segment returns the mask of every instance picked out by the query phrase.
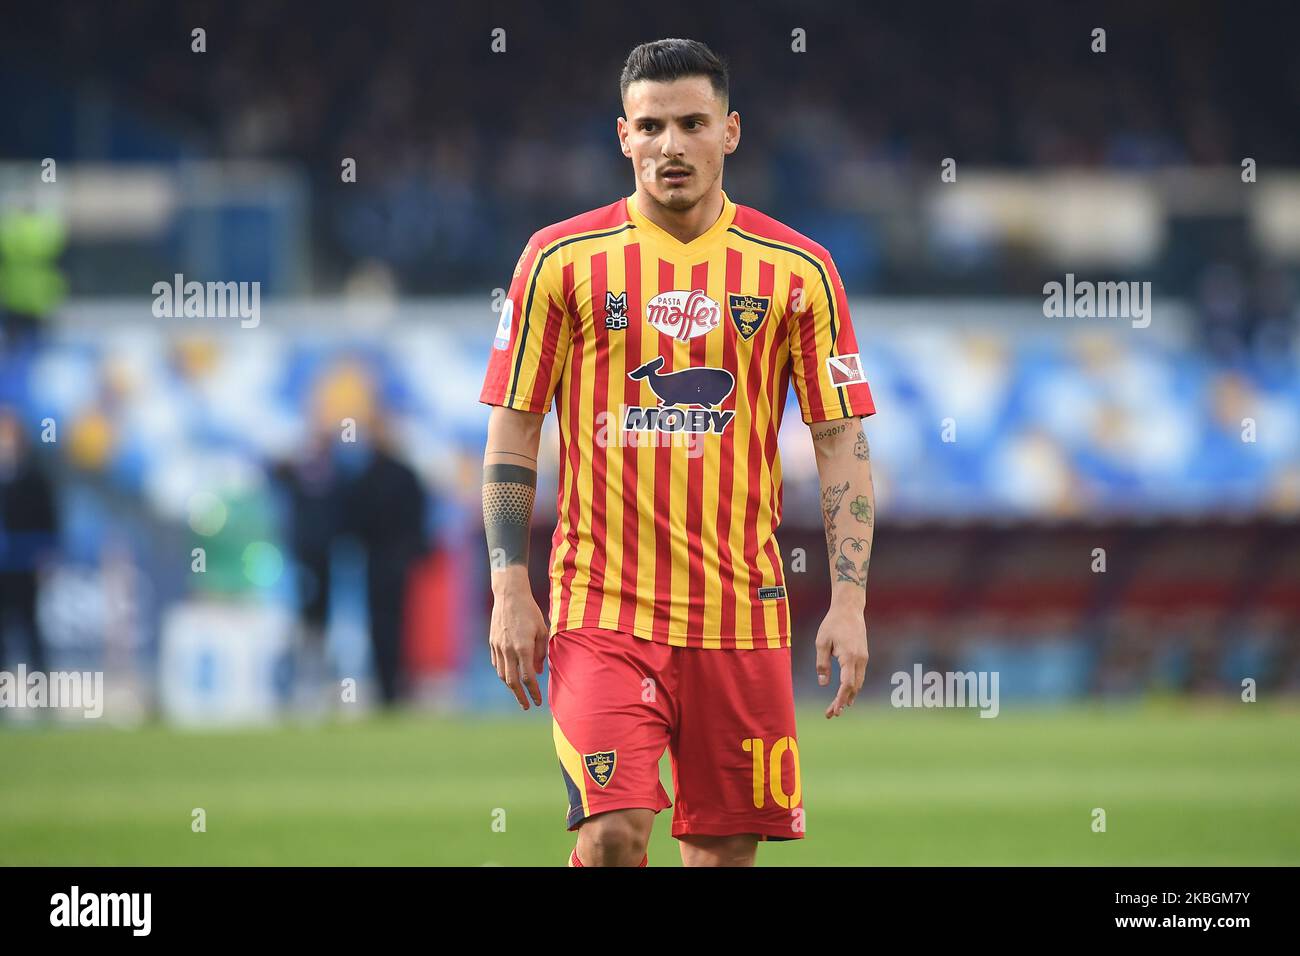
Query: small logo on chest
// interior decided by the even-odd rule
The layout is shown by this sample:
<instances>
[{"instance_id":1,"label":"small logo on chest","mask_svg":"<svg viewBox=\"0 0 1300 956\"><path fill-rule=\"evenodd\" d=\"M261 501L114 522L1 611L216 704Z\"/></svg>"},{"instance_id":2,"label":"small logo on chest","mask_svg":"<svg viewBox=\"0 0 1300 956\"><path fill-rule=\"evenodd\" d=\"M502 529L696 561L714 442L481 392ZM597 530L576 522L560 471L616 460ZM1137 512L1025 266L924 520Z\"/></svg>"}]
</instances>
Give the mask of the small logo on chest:
<instances>
[{"instance_id":1,"label":"small logo on chest","mask_svg":"<svg viewBox=\"0 0 1300 956\"><path fill-rule=\"evenodd\" d=\"M607 290L605 305L605 326L607 330L621 330L626 329L628 324L627 309L627 295L626 290L617 296Z\"/></svg>"}]
</instances>

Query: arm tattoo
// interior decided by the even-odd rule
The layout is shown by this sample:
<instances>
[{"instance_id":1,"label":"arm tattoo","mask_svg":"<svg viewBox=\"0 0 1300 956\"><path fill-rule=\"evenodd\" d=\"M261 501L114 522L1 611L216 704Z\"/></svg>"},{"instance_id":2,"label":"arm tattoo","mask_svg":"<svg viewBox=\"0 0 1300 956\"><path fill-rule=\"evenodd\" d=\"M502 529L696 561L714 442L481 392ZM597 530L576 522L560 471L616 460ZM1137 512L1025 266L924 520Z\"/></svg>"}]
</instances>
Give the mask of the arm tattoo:
<instances>
[{"instance_id":1,"label":"arm tattoo","mask_svg":"<svg viewBox=\"0 0 1300 956\"><path fill-rule=\"evenodd\" d=\"M850 506L850 512L857 520L866 523L869 527L873 527L873 512L871 504L867 496L859 495L852 502Z\"/></svg>"},{"instance_id":2,"label":"arm tattoo","mask_svg":"<svg viewBox=\"0 0 1300 956\"><path fill-rule=\"evenodd\" d=\"M843 498L849 487L849 482L838 485L828 485L823 489L822 500L823 513L828 546L828 560L835 563L837 532L835 522Z\"/></svg>"},{"instance_id":3,"label":"arm tattoo","mask_svg":"<svg viewBox=\"0 0 1300 956\"><path fill-rule=\"evenodd\" d=\"M859 460L870 461L870 454L867 439L863 430L860 428L854 448L854 454Z\"/></svg>"},{"instance_id":4,"label":"arm tattoo","mask_svg":"<svg viewBox=\"0 0 1300 956\"><path fill-rule=\"evenodd\" d=\"M484 524L492 570L500 570L513 565L526 565L528 537L536 490L536 469L510 463L485 465L482 494Z\"/></svg>"},{"instance_id":5,"label":"arm tattoo","mask_svg":"<svg viewBox=\"0 0 1300 956\"><path fill-rule=\"evenodd\" d=\"M839 536L836 521L843 499L851 485L847 482L837 485L827 485L823 491L823 515L825 520L829 559L837 581L847 581L865 589L868 571L871 542L870 537ZM874 515L871 503L866 495L858 495L850 501L849 512L858 521L872 528Z\"/></svg>"},{"instance_id":6,"label":"arm tattoo","mask_svg":"<svg viewBox=\"0 0 1300 956\"><path fill-rule=\"evenodd\" d=\"M813 431L812 436L814 441L820 440L840 433L847 429L848 425L848 421L842 421L834 425L820 431Z\"/></svg>"},{"instance_id":7,"label":"arm tattoo","mask_svg":"<svg viewBox=\"0 0 1300 956\"><path fill-rule=\"evenodd\" d=\"M868 539L846 537L843 542L836 563L837 581L849 581L865 589L869 562L870 543Z\"/></svg>"},{"instance_id":8,"label":"arm tattoo","mask_svg":"<svg viewBox=\"0 0 1300 956\"><path fill-rule=\"evenodd\" d=\"M854 583L864 588L866 584L871 544L871 538L846 537L841 544L839 553L835 559L836 580ZM867 496L859 495L854 498L850 505L850 512L857 520L866 524L868 528L873 528L873 508Z\"/></svg>"}]
</instances>

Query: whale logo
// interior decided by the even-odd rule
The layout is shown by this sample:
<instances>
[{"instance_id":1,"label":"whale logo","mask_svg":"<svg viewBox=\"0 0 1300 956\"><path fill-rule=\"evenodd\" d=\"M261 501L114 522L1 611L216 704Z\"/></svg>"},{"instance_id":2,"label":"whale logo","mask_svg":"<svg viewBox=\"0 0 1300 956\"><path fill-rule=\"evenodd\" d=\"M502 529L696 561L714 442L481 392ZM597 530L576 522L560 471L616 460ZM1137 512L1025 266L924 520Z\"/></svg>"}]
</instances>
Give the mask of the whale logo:
<instances>
[{"instance_id":1,"label":"whale logo","mask_svg":"<svg viewBox=\"0 0 1300 956\"><path fill-rule=\"evenodd\" d=\"M663 356L659 356L628 373L630 378L639 380L643 378L664 405L701 405L709 409L719 404L730 394L734 387L734 376L727 369L710 367L690 368L668 373L659 373L665 361Z\"/></svg>"},{"instance_id":2,"label":"whale logo","mask_svg":"<svg viewBox=\"0 0 1300 956\"><path fill-rule=\"evenodd\" d=\"M627 406L623 430L630 431L708 432L722 434L735 415L735 411L716 409L731 393L735 384L734 375L725 368L704 367L688 368L663 374L664 356L659 356L627 373L630 379L645 380L662 404L658 406Z\"/></svg>"}]
</instances>

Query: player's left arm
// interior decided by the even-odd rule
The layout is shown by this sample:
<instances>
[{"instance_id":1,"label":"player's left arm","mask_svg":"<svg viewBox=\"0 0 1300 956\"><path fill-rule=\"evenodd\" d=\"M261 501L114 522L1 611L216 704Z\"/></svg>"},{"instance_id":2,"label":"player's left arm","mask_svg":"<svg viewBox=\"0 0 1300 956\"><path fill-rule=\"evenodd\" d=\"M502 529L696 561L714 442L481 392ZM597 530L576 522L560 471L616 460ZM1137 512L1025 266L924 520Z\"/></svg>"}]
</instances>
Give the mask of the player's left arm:
<instances>
[{"instance_id":1,"label":"player's left arm","mask_svg":"<svg viewBox=\"0 0 1300 956\"><path fill-rule=\"evenodd\" d=\"M819 684L829 684L832 656L840 663L840 686L825 716L837 716L851 704L863 684L868 656L865 620L865 587L872 544L875 506L868 447L862 419L876 411L864 370L844 287L834 263L824 247L816 246L792 291L789 342L792 373L804 421L811 429L820 479L823 516L826 528L831 581L831 607L819 630L816 645Z\"/></svg>"},{"instance_id":2,"label":"player's left arm","mask_svg":"<svg viewBox=\"0 0 1300 956\"><path fill-rule=\"evenodd\" d=\"M815 423L810 426L820 481L822 512L827 542L831 582L831 606L819 629L816 641L816 662L819 685L829 684L832 656L840 663L840 686L826 713L827 718L840 715L846 705L850 707L864 680L868 657L865 617L866 584L873 539L875 506L869 447L860 417L852 417Z\"/></svg>"}]
</instances>

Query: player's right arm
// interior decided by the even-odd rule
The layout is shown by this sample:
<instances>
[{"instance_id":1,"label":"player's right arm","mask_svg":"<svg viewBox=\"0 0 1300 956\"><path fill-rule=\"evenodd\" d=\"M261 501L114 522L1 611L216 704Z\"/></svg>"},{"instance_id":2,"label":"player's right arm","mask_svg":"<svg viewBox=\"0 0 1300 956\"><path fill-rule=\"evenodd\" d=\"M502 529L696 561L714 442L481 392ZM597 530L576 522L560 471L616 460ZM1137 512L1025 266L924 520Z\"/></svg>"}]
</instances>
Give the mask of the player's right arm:
<instances>
[{"instance_id":1,"label":"player's right arm","mask_svg":"<svg viewBox=\"0 0 1300 956\"><path fill-rule=\"evenodd\" d=\"M537 459L543 415L497 406L490 414L482 491L484 524L490 560L493 602L489 642L493 667L526 711L529 706L525 688L539 707L543 703L537 677L543 670L548 634L546 621L532 594L528 574L528 542L537 481Z\"/></svg>"},{"instance_id":2,"label":"player's right arm","mask_svg":"<svg viewBox=\"0 0 1300 956\"><path fill-rule=\"evenodd\" d=\"M498 323L480 401L491 406L483 479L483 514L491 567L493 605L489 641L493 666L526 711L530 697L540 707L542 699L537 677L543 671L549 630L529 585L527 551L537 480L537 459L542 423L562 375L570 344L569 300L555 243L546 244L541 233L533 235L520 257Z\"/></svg>"}]
</instances>

